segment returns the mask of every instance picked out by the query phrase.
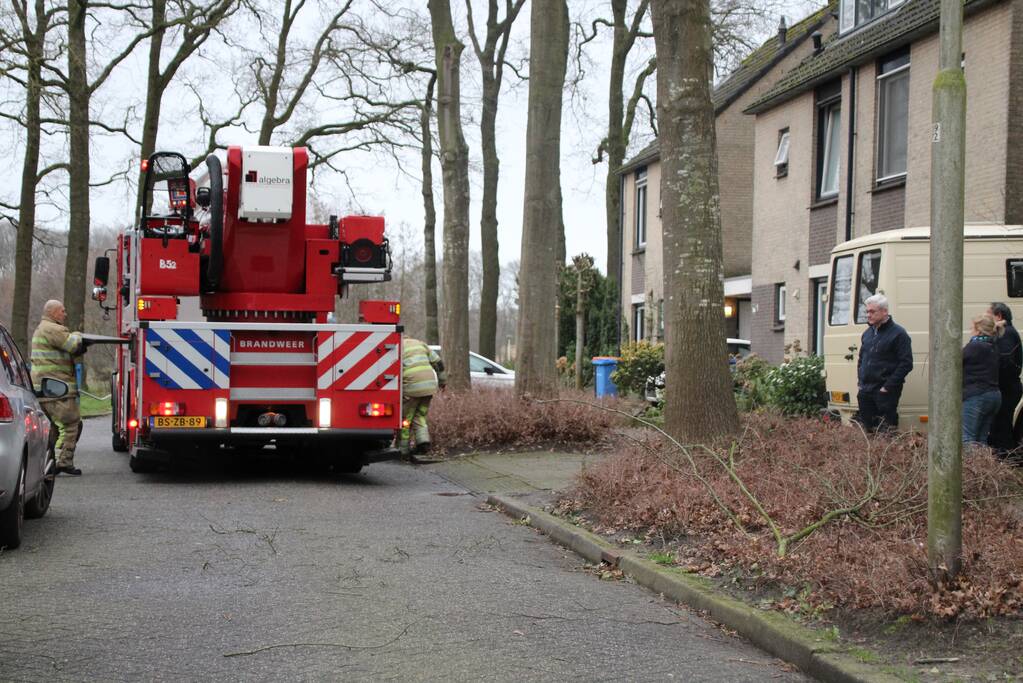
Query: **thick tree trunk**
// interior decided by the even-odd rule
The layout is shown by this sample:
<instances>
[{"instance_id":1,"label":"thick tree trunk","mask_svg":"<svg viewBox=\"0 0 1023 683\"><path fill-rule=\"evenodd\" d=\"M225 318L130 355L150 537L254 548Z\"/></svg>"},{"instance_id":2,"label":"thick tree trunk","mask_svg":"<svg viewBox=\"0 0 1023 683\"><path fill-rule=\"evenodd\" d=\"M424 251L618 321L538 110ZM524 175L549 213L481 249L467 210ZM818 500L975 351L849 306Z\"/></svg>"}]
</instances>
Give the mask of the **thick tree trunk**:
<instances>
[{"instance_id":1,"label":"thick tree trunk","mask_svg":"<svg viewBox=\"0 0 1023 683\"><path fill-rule=\"evenodd\" d=\"M568 9L564 0L548 0L533 3L531 8L530 47L530 73L526 143L526 164L520 280L520 305L516 375L516 390L519 394L552 395L557 392L556 359L556 305L558 298L557 233L552 240L551 231L562 232L560 177L560 137L563 89L567 62L569 28Z\"/></svg>"},{"instance_id":2,"label":"thick tree trunk","mask_svg":"<svg viewBox=\"0 0 1023 683\"><path fill-rule=\"evenodd\" d=\"M421 151L422 173L422 191L424 206L424 248L426 339L428 344L440 344L438 315L436 257L435 237L436 213L434 199L432 170L433 152L430 122L434 89L437 77L434 73L429 81L420 120L421 132L423 142Z\"/></svg>"},{"instance_id":3,"label":"thick tree trunk","mask_svg":"<svg viewBox=\"0 0 1023 683\"><path fill-rule=\"evenodd\" d=\"M282 122L277 119L277 112L287 59L290 30L294 21L291 0L285 0L282 12L282 21L275 52L273 68L269 82L264 85L262 94L265 107L260 126L258 144L264 146L270 144L274 130Z\"/></svg>"},{"instance_id":4,"label":"thick tree trunk","mask_svg":"<svg viewBox=\"0 0 1023 683\"><path fill-rule=\"evenodd\" d=\"M91 95L86 72L86 0L68 0L68 42L67 46L68 68L69 146L69 229L64 284L64 302L67 313L67 326L73 330L81 330L84 322L84 309L87 263L89 250L90 228L89 188L90 174L89 108Z\"/></svg>"},{"instance_id":5,"label":"thick tree trunk","mask_svg":"<svg viewBox=\"0 0 1023 683\"><path fill-rule=\"evenodd\" d=\"M469 370L468 263L469 235L469 206L468 147L463 136L460 113L460 57L464 46L456 37L452 23L449 0L428 0L435 48L438 81L438 128L441 153L444 205L444 230L443 289L445 313L442 329L445 363L448 369L448 385L453 391L468 389L470 384Z\"/></svg>"},{"instance_id":6,"label":"thick tree trunk","mask_svg":"<svg viewBox=\"0 0 1023 683\"><path fill-rule=\"evenodd\" d=\"M713 64L709 0L653 0L651 4L657 57L657 104L660 132L661 185L666 338L665 355L666 377L665 429L683 442L700 442L737 431L738 419L727 362L723 305L723 272L714 113L709 91Z\"/></svg>"},{"instance_id":7,"label":"thick tree trunk","mask_svg":"<svg viewBox=\"0 0 1023 683\"><path fill-rule=\"evenodd\" d=\"M483 76L483 94L481 126L484 177L483 182L482 211L480 223L481 231L482 278L479 327L479 354L494 359L496 349L497 303L500 273L497 207L497 195L499 175L499 160L496 143L496 121L500 83L484 69Z\"/></svg>"},{"instance_id":8,"label":"thick tree trunk","mask_svg":"<svg viewBox=\"0 0 1023 683\"><path fill-rule=\"evenodd\" d=\"M35 0L35 30L29 30L27 2L24 7L23 32L28 55L26 79L26 135L15 254L15 276L12 306L12 332L15 341L21 349L28 349L32 268L32 252L35 224L41 133L40 108L42 91L41 74L43 55L43 43L47 29L46 10L43 0Z\"/></svg>"}]
</instances>

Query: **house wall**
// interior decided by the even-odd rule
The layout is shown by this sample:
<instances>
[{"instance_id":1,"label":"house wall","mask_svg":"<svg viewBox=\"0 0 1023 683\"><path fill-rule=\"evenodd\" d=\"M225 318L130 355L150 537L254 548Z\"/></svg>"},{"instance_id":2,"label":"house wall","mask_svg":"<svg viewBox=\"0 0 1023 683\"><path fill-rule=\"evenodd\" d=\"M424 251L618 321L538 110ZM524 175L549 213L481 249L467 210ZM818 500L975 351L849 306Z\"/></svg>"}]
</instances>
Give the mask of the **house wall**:
<instances>
[{"instance_id":1,"label":"house wall","mask_svg":"<svg viewBox=\"0 0 1023 683\"><path fill-rule=\"evenodd\" d=\"M754 166L751 162L755 141L755 120L742 112L786 72L797 65L810 54L813 45L809 39L805 39L743 94L717 115L715 122L723 247L723 261L725 277L743 276L751 274L753 259ZM634 298L641 293L656 305L663 297L662 233L659 213L660 197L660 163L655 159L647 167L648 243L642 254L634 254L635 214L635 171L630 171L625 178L625 194L622 309L624 319L629 320ZM837 21L828 21L820 30L826 38L837 28ZM649 331L654 339L657 330ZM630 339L633 333L629 322Z\"/></svg>"},{"instance_id":2,"label":"house wall","mask_svg":"<svg viewBox=\"0 0 1023 683\"><path fill-rule=\"evenodd\" d=\"M753 351L775 363L783 359L785 345L798 340L804 350L812 346L813 296L808 268L827 263L831 247L846 239L846 206L852 202L851 237L904 227L930 224L930 156L932 125L932 85L937 74L938 38L937 33L913 43L910 50L910 88L906 182L875 186L877 139L877 63L863 64L856 69L855 146L852 197L847 192L849 108L852 73L846 69L835 75L842 78L841 164L838 202L813 206L813 187L816 171L815 98L811 91L755 116L755 150L752 277L753 281ZM1007 197L1016 196L1016 180L1006 176L1015 161L1005 152L1009 145L1009 93L1022 90L1023 68L1010 69L1010 54L1023 54L1023 45L1013 52L1010 48L1023 41L1023 26L1013 18L1013 7L1023 4L1020 0L1012 0L967 17L964 30L968 100L966 136L966 221L1005 221ZM790 128L789 177L776 179L773 163L779 129ZM782 331L774 322L773 284L785 281L788 293L786 322Z\"/></svg>"}]
</instances>

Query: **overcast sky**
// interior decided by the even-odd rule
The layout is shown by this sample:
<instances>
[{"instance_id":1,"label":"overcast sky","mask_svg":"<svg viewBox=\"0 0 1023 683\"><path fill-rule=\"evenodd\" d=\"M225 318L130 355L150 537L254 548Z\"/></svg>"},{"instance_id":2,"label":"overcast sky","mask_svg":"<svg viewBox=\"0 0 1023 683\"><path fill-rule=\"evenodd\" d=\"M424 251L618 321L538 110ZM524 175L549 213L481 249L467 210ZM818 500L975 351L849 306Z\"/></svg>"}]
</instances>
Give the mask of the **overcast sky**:
<instances>
[{"instance_id":1,"label":"overcast sky","mask_svg":"<svg viewBox=\"0 0 1023 683\"><path fill-rule=\"evenodd\" d=\"M562 184L568 257L588 251L603 270L606 257L604 202L605 165L590 162L606 124L609 32L588 46L581 86L566 96L562 132ZM318 174L316 193L339 213L383 214L390 223L404 222L421 231L423 213L419 182L420 166L418 154L412 150L395 160L388 156L352 152L341 161L347 172L347 181L333 174ZM519 259L524 176L527 87L507 68L498 117L498 151L501 160L498 210L501 263ZM464 129L471 151L471 249L479 250L479 219L482 178L478 122L479 67L467 37L462 61L464 114L473 120ZM120 121L133 100L141 117L147 50L142 45L94 99L92 116L113 122ZM180 88L169 92L161 120L158 149L181 151L187 158L201 150L193 100ZM181 75L203 86L209 108L217 110L217 92L230 92L230 81L245 67L238 54L224 54L222 46L217 54L209 50L204 60L192 60ZM126 225L133 215L134 191L123 181L92 191L92 226ZM95 135L92 150L94 181L137 161L137 149L119 137ZM522 57L528 49L529 3L516 21L509 57ZM1 195L5 201L16 202L21 160L11 160L0 172L7 180ZM569 0L573 22L585 18L587 24L606 3L595 0ZM218 139L225 144L255 144L256 136L238 128L223 131ZM808 0L787 0L784 11L792 25L814 4ZM640 41L629 67L632 73L641 68L653 50L652 40ZM642 148L652 138L644 115L638 121L630 154ZM439 163L434 166L439 248L443 209ZM66 217L45 207L40 211L45 225L57 229L66 228ZM21 133L7 128L8 147L19 157L24 145ZM452 2L457 22L464 25L464 3ZM477 24L485 20L485 4L478 1ZM50 142L50 155L67 153ZM303 116L315 119L316 112L306 111ZM316 23L316 15L308 14L310 24Z\"/></svg>"}]
</instances>

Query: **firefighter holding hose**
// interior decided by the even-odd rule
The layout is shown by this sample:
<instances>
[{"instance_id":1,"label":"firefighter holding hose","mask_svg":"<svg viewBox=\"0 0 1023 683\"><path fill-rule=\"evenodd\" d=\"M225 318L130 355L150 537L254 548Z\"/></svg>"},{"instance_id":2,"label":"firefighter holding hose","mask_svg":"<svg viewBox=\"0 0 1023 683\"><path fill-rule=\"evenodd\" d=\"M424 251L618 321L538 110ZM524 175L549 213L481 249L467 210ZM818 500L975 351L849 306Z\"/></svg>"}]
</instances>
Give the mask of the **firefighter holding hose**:
<instances>
[{"instance_id":1,"label":"firefighter holding hose","mask_svg":"<svg viewBox=\"0 0 1023 683\"><path fill-rule=\"evenodd\" d=\"M443 362L439 355L424 342L411 338L405 338L403 343L402 358L402 379L403 405L402 424L398 445L402 459L414 463L418 462L410 446L410 437L415 443L415 454L421 454L429 451L430 443L427 416L431 399L446 384L446 375Z\"/></svg>"},{"instance_id":2,"label":"firefighter holding hose","mask_svg":"<svg viewBox=\"0 0 1023 683\"><path fill-rule=\"evenodd\" d=\"M80 416L74 358L83 354L87 347L80 332L72 332L65 326L67 317L64 304L57 300L48 300L44 306L42 319L31 338L31 373L33 382L38 388L43 378L52 378L65 382L70 390L65 396L55 399L41 399L41 405L57 429L56 454L56 472L76 476L81 475L81 470L74 466L75 449L82 430L82 421Z\"/></svg>"}]
</instances>

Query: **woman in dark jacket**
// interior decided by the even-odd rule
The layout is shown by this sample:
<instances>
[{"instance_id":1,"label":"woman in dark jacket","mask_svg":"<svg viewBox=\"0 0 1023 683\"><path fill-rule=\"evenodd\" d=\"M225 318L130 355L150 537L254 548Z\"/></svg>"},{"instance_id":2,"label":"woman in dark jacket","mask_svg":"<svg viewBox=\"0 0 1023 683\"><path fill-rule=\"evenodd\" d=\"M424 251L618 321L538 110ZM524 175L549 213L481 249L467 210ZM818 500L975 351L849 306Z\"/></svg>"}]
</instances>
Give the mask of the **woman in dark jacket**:
<instances>
[{"instance_id":1,"label":"woman in dark jacket","mask_svg":"<svg viewBox=\"0 0 1023 683\"><path fill-rule=\"evenodd\" d=\"M983 315L973 319L973 336L963 349L963 392L962 415L962 439L964 443L986 444L992 422L1001 404L1001 395L998 382L999 356L995 346L996 325L994 319L989 315Z\"/></svg>"}]
</instances>

